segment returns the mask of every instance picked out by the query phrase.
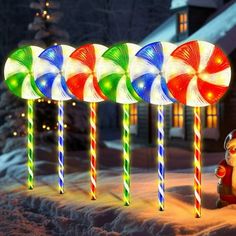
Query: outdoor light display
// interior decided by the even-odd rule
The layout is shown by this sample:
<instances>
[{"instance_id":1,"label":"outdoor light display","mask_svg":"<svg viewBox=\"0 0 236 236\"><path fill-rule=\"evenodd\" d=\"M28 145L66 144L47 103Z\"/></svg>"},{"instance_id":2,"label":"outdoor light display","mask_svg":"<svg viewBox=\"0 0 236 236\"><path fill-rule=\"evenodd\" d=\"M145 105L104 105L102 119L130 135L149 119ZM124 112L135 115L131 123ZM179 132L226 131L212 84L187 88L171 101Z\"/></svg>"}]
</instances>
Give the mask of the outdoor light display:
<instances>
[{"instance_id":1,"label":"outdoor light display","mask_svg":"<svg viewBox=\"0 0 236 236\"><path fill-rule=\"evenodd\" d=\"M130 79L130 68L131 62L137 52L141 48L137 45L128 43L121 43L115 45L111 47L104 53L99 61L98 70L98 77L99 85L102 91L107 98L114 102L123 104L123 147L124 169L123 179L124 181L124 203L127 207L130 203L130 115L129 104L135 103L140 100L133 88Z\"/></svg>"},{"instance_id":2,"label":"outdoor light display","mask_svg":"<svg viewBox=\"0 0 236 236\"><path fill-rule=\"evenodd\" d=\"M102 92L98 84L97 77L97 65L98 61L103 53L107 50L107 47L97 44L87 44L82 46L77 49L71 54L66 67L66 79L67 85L70 90L73 94L78 100L85 101L90 103L90 163L91 195L91 199L94 200L96 199L96 142L96 119L97 107L96 103L99 102L104 101L106 98Z\"/></svg>"},{"instance_id":3,"label":"outdoor light display","mask_svg":"<svg viewBox=\"0 0 236 236\"><path fill-rule=\"evenodd\" d=\"M158 132L157 134L158 138L158 148L157 152L158 160L158 198L159 208L162 212L164 209L164 181L165 169L164 156L165 158L164 149L164 106L172 103L176 100L169 93L164 75L166 70L169 70L166 67L166 63L169 57L172 52L176 47L175 45L170 43L164 42L155 42L145 46L138 51L135 58L132 63L131 70L131 77L132 85L137 94L145 101L152 104L158 105L157 108L158 112L157 116Z\"/></svg>"},{"instance_id":4,"label":"outdoor light display","mask_svg":"<svg viewBox=\"0 0 236 236\"><path fill-rule=\"evenodd\" d=\"M33 190L34 184L34 130L33 126L34 110L34 100L40 98L42 95L35 83L34 78L33 72L35 67L35 61L38 56L43 50L42 48L34 46L25 46L15 50L15 51L10 54L7 60L4 68L4 72L5 82L11 92L15 95L19 97L27 100L28 126L27 140L28 164L27 162L28 170L28 188Z\"/></svg>"},{"instance_id":5,"label":"outdoor light display","mask_svg":"<svg viewBox=\"0 0 236 236\"><path fill-rule=\"evenodd\" d=\"M61 194L64 193L64 139L63 135L64 129L63 116L64 110L63 101L71 99L71 94L66 84L65 75L65 66L70 55L75 49L72 47L65 45L56 45L48 48L43 51L39 56L36 62L35 72L35 82L39 89L46 98L52 99L58 101L58 160L59 164L58 168L59 182L59 191Z\"/></svg>"},{"instance_id":6,"label":"outdoor light display","mask_svg":"<svg viewBox=\"0 0 236 236\"><path fill-rule=\"evenodd\" d=\"M201 217L201 114L200 107L208 106L217 102L226 92L230 83L231 75L231 71L229 61L223 51L214 45L203 41L191 41L180 46L172 53L170 58L167 63L168 70L166 70L167 85L170 92L178 101L186 105L194 107L194 158L195 174L194 179L195 201L195 213L196 217Z\"/></svg>"},{"instance_id":7,"label":"outdoor light display","mask_svg":"<svg viewBox=\"0 0 236 236\"><path fill-rule=\"evenodd\" d=\"M199 218L201 214L201 108L216 103L225 93L229 86L231 78L231 70L229 62L222 50L210 43L202 41L193 41L182 44L178 47L170 43L164 42L154 42L141 48L137 45L129 43L120 43L108 48L98 44L86 44L76 49L66 45L55 45L45 49L34 46L28 46L22 47L12 52L6 62L4 70L5 82L11 92L21 98L28 100L28 189L34 189L34 177L33 100L43 97L58 101L58 158L59 192L64 194L64 139L63 135L64 129L63 117L64 111L63 102L73 98L90 103L90 163L91 199L96 200L96 124L97 102L101 102L107 99L123 105L123 168L124 202L125 206L130 205L130 104L136 103L142 100L148 103L157 105L158 141L158 201L160 211L164 210L165 189L164 120L164 106L177 101L193 108L194 114L194 184L195 206L195 216Z\"/></svg>"}]
</instances>

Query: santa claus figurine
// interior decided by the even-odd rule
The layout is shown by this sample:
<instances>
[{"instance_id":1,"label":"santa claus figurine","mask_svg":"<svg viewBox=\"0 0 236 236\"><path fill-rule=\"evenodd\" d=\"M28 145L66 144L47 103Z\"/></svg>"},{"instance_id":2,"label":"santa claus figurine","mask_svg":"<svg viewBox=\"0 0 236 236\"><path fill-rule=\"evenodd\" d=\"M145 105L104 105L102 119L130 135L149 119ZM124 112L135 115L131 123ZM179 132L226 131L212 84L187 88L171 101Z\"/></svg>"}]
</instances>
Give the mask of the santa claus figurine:
<instances>
[{"instance_id":1,"label":"santa claus figurine","mask_svg":"<svg viewBox=\"0 0 236 236\"><path fill-rule=\"evenodd\" d=\"M217 169L215 171L216 176L219 178L218 187L217 185L217 190L219 194L219 198L216 203L217 207L220 208L224 206L226 206L230 204L236 204L236 130L233 130L232 132L228 134L225 140L224 145L225 151L226 149L225 155L225 159L220 162Z\"/></svg>"}]
</instances>

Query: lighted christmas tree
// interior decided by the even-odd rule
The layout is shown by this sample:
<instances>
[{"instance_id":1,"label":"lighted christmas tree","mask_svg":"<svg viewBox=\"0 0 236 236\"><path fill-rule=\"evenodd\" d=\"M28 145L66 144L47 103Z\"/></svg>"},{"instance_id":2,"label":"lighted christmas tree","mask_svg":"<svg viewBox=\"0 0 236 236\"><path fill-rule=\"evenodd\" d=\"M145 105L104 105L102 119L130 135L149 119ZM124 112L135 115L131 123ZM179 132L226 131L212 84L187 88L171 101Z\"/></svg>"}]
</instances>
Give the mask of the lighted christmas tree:
<instances>
[{"instance_id":1,"label":"lighted christmas tree","mask_svg":"<svg viewBox=\"0 0 236 236\"><path fill-rule=\"evenodd\" d=\"M35 14L33 22L28 25L28 34L32 35L27 39L19 42L19 46L28 45L36 45L45 48L51 45L58 44L69 44L69 37L68 33L60 28L58 23L63 15L60 11L60 1L42 0L34 1L30 4L30 8L33 9ZM65 122L64 127L67 133L66 138L69 143L70 149L84 148L87 144L88 123L87 120L88 113L86 105L72 100L66 103ZM1 98L7 101L12 101L7 107L4 114L0 114L4 120L4 125L0 128L5 134L4 139L8 137L19 137L27 135L26 118L26 109L24 101L14 96L5 88L5 84L3 83L0 88L2 92ZM57 102L43 98L41 98L35 101L35 122L36 138L41 140L43 142L57 142L55 133L57 132ZM0 148L5 145L4 141L0 147ZM4 110L4 105L1 109Z\"/></svg>"},{"instance_id":2,"label":"lighted christmas tree","mask_svg":"<svg viewBox=\"0 0 236 236\"><path fill-rule=\"evenodd\" d=\"M59 1L43 0L38 0L40 1L35 1L30 4L30 7L35 10L35 14L34 21L28 25L28 30L36 32L34 36L34 42L43 46L49 46L56 43L58 44L63 43L67 43L69 38L69 36L67 32L63 30L58 26L58 22L59 22L62 16L62 13L58 10L60 10L60 5Z\"/></svg>"}]
</instances>

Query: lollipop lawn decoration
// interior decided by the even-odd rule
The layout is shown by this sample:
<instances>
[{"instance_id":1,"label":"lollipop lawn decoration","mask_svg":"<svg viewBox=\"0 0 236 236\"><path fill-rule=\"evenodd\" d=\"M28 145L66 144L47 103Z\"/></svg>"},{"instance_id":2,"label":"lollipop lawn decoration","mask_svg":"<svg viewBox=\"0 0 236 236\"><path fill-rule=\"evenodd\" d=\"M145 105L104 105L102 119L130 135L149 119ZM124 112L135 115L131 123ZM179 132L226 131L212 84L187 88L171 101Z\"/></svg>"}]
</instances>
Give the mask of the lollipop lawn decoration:
<instances>
[{"instance_id":1,"label":"lollipop lawn decoration","mask_svg":"<svg viewBox=\"0 0 236 236\"><path fill-rule=\"evenodd\" d=\"M64 131L64 124L63 120L64 108L63 101L71 99L71 94L68 89L66 84L65 77L65 65L70 55L74 50L74 48L66 45L56 45L48 48L43 51L39 56L36 62L35 77L36 84L44 96L49 99L58 100L58 163L58 169L59 181L58 185L60 194L64 193L64 139L63 135Z\"/></svg>"},{"instance_id":2,"label":"lollipop lawn decoration","mask_svg":"<svg viewBox=\"0 0 236 236\"><path fill-rule=\"evenodd\" d=\"M101 56L107 49L106 47L98 44L87 44L82 46L77 49L71 54L66 67L66 79L67 85L70 90L75 97L82 101L90 102L90 162L91 170L90 168L91 190L91 199L94 200L96 199L96 150L96 112L97 114L96 103L99 102L104 101L105 97L101 91L97 79L97 61Z\"/></svg>"},{"instance_id":3,"label":"lollipop lawn decoration","mask_svg":"<svg viewBox=\"0 0 236 236\"><path fill-rule=\"evenodd\" d=\"M137 94L145 101L152 104L158 105L157 108L158 112L157 116L158 130L157 134L158 138L158 148L157 152L158 160L158 198L159 208L162 212L164 209L164 176L165 172L164 153L164 106L173 103L174 101L173 97L169 94L164 76L164 73L166 69L166 63L169 57L172 52L176 47L175 45L170 43L164 42L155 42L145 46L138 51L135 58L132 63L131 70L131 77L132 85Z\"/></svg>"},{"instance_id":4,"label":"lollipop lawn decoration","mask_svg":"<svg viewBox=\"0 0 236 236\"><path fill-rule=\"evenodd\" d=\"M140 100L140 99L135 92L131 84L130 77L130 64L136 53L140 48L140 47L134 44L126 43L121 43L115 45L111 47L103 54L101 59L99 62L98 72L99 74L98 79L100 88L106 97L112 101L123 104L123 146L124 172L123 176L124 184L124 203L127 207L130 203L130 129L130 113L129 104L133 104Z\"/></svg>"},{"instance_id":5,"label":"lollipop lawn decoration","mask_svg":"<svg viewBox=\"0 0 236 236\"><path fill-rule=\"evenodd\" d=\"M166 71L167 85L172 95L180 102L186 105L194 107L194 164L195 174L194 179L195 201L195 215L198 219L201 215L201 116L200 107L202 107L214 104L224 95L227 90L230 83L231 75L231 71L229 62L226 56L222 51L222 50L210 43L202 41L191 41L179 46L172 54L166 66L170 69Z\"/></svg>"},{"instance_id":6,"label":"lollipop lawn decoration","mask_svg":"<svg viewBox=\"0 0 236 236\"><path fill-rule=\"evenodd\" d=\"M33 74L35 67L35 61L38 56L43 50L42 48L34 46L25 46L18 49L11 53L6 62L4 70L4 75L6 84L11 92L15 95L19 97L27 100L27 110L28 124L27 143L28 160L27 164L28 168L28 181L27 181L29 189L33 189L34 185L34 131L33 124L34 104L34 100L40 98L42 95L35 83Z\"/></svg>"}]
</instances>

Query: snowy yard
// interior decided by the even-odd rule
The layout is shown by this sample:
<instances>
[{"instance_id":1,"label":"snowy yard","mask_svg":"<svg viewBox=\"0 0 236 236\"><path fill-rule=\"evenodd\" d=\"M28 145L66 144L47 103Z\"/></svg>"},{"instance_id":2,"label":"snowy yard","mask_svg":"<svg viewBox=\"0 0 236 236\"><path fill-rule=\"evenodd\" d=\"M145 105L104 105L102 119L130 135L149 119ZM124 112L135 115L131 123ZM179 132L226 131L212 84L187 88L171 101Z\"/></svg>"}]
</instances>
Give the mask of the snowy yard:
<instances>
[{"instance_id":1,"label":"snowy yard","mask_svg":"<svg viewBox=\"0 0 236 236\"><path fill-rule=\"evenodd\" d=\"M0 222L0 235L19 235L138 235L223 235L236 235L235 214L236 206L231 206L221 209L215 209L215 202L217 198L216 188L217 180L213 172L216 163L223 157L222 153L205 155L209 167L204 167L203 184L203 206L201 219L194 219L193 196L193 178L192 169L177 169L173 167L174 153L176 158L183 157L180 163L188 158L191 152L179 150L169 150L168 155L169 170L166 176L166 209L163 213L158 211L157 200L157 174L154 168L140 168L140 162L135 163L137 167L132 167L131 192L131 203L130 207L124 207L122 201L122 169L118 167L101 168L98 174L98 197L97 201L91 201L89 195L89 172L85 171L81 159L76 161L75 154L68 156L65 179L65 195L60 195L57 191L57 176L48 174L47 166L51 170L57 167L49 162L42 161L35 164L41 166L40 176L37 176L35 189L31 191L27 190L25 185L26 171L24 163L23 150L20 150L14 154L6 154L1 156L3 165L0 167L2 175L1 181ZM112 155L119 156L119 152L110 149L103 150L99 154L107 158ZM144 154L145 148L134 150L134 154ZM154 153L155 149L149 149L149 154ZM11 166L5 164L11 160ZM75 160L72 165L71 159Z\"/></svg>"}]
</instances>

